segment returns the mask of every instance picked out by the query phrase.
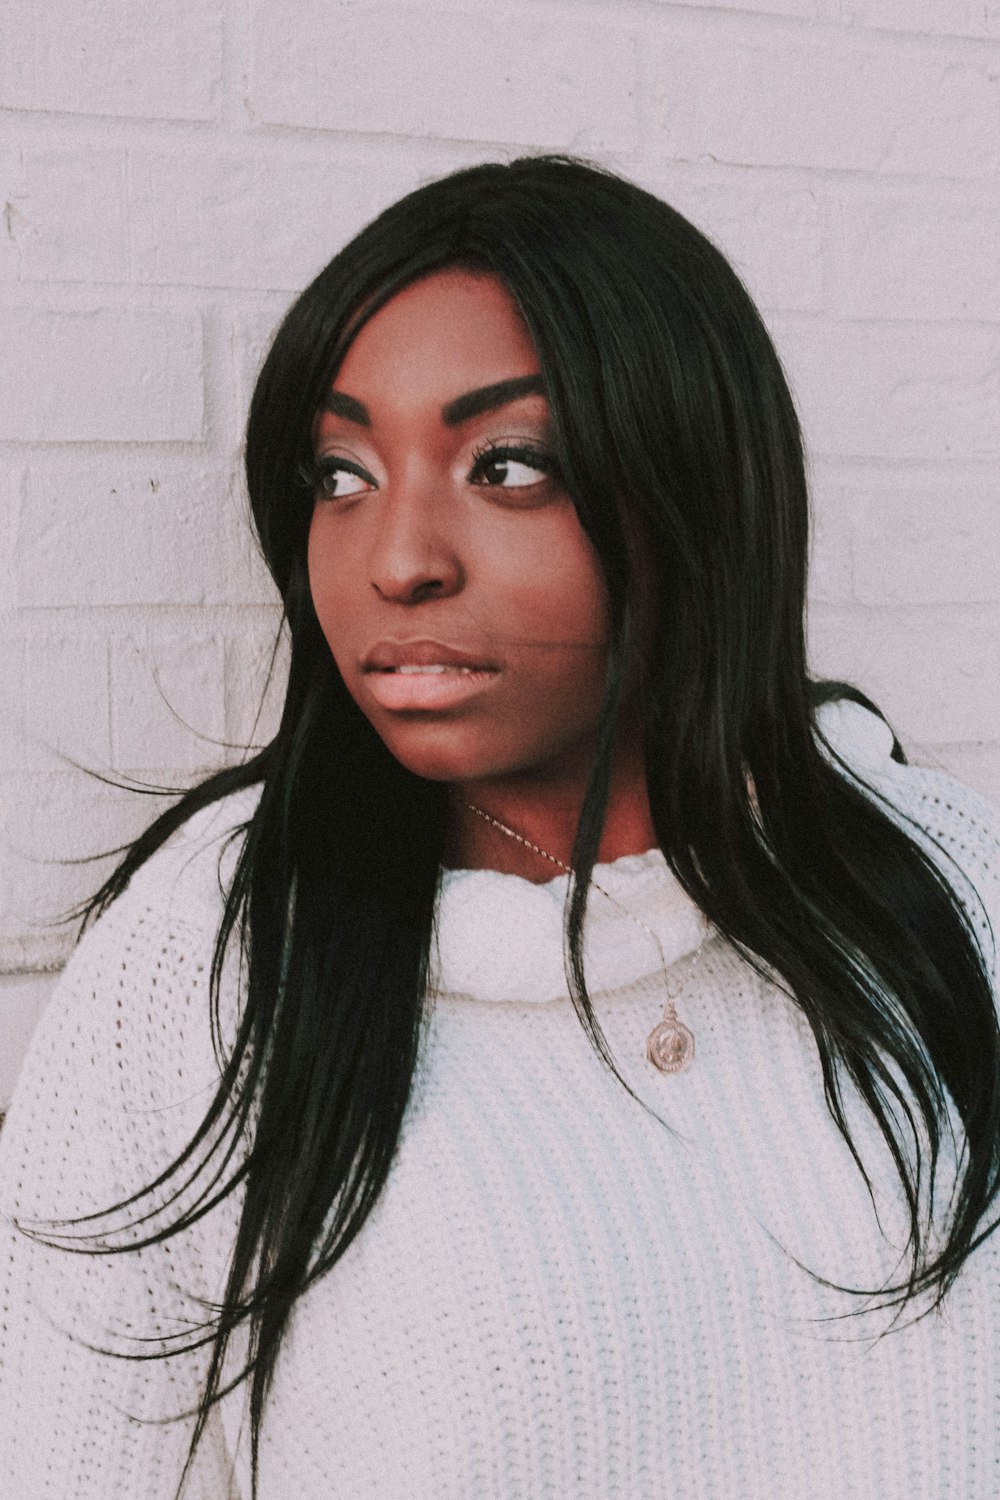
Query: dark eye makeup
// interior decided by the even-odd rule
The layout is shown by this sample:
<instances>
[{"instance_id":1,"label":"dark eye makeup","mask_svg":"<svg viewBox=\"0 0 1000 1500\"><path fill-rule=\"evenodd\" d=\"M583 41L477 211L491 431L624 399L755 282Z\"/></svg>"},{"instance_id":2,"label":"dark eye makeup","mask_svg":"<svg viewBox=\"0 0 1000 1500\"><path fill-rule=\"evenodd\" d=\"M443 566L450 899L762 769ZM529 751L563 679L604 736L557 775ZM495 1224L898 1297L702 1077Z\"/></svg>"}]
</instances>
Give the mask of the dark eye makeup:
<instances>
[{"instance_id":1,"label":"dark eye makeup","mask_svg":"<svg viewBox=\"0 0 1000 1500\"><path fill-rule=\"evenodd\" d=\"M483 475L490 470L504 470L506 476L507 466L513 463L535 470L548 477L558 474L558 465L553 455L541 448L526 444L504 443L491 440L473 450L473 465L468 479L472 483L480 482L476 476ZM511 486L517 488L527 488L532 486Z\"/></svg>"},{"instance_id":2,"label":"dark eye makeup","mask_svg":"<svg viewBox=\"0 0 1000 1500\"><path fill-rule=\"evenodd\" d=\"M534 470L549 479L559 474L557 459L545 449L524 443L507 443L490 440L473 450L473 462L468 477L468 482L490 488L530 489L543 481L537 480L529 484L505 484L510 465L515 464ZM377 483L364 468L352 460L333 454L325 456L316 456L308 463L300 466L299 475L303 483L317 498L332 499L345 498L336 492L338 477L343 474L351 474L373 486Z\"/></svg>"},{"instance_id":3,"label":"dark eye makeup","mask_svg":"<svg viewBox=\"0 0 1000 1500\"><path fill-rule=\"evenodd\" d=\"M302 482L317 498L332 499L344 498L336 494L336 484L338 476L343 473L351 474L374 486L375 481L363 467L351 460L333 455L322 457L316 456L307 464L300 465L299 474Z\"/></svg>"}]
</instances>

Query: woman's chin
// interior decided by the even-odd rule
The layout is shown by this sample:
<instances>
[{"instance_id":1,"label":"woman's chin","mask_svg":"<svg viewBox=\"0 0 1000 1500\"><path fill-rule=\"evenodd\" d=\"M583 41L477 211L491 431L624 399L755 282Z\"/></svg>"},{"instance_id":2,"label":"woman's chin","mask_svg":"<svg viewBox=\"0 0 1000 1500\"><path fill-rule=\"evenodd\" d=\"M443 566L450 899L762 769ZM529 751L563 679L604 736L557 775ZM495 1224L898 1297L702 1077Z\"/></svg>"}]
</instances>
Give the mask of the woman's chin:
<instances>
[{"instance_id":1,"label":"woman's chin","mask_svg":"<svg viewBox=\"0 0 1000 1500\"><path fill-rule=\"evenodd\" d=\"M383 735L383 742L397 761L415 775L427 780L446 783L462 783L504 773L508 769L502 759L499 765L495 743L491 748L476 737L468 738L460 734L436 733L428 728L428 733Z\"/></svg>"},{"instance_id":2,"label":"woman's chin","mask_svg":"<svg viewBox=\"0 0 1000 1500\"><path fill-rule=\"evenodd\" d=\"M585 786L592 767L595 748L592 742L566 742L543 735L535 742L522 737L514 742L503 733L503 725L425 725L419 733L381 733L384 743L395 759L413 774L427 780L454 785L507 781L526 778L542 785L573 781Z\"/></svg>"}]
</instances>

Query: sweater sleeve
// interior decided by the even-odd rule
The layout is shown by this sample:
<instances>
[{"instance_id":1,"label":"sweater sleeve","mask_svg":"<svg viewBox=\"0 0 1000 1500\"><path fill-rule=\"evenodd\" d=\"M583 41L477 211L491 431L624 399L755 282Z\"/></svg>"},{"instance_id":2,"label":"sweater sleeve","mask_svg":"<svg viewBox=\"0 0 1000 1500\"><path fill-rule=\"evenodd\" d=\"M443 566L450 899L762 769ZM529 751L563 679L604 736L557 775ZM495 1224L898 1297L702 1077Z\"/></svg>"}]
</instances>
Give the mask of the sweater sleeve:
<instances>
[{"instance_id":1,"label":"sweater sleeve","mask_svg":"<svg viewBox=\"0 0 1000 1500\"><path fill-rule=\"evenodd\" d=\"M230 1204L171 1240L118 1254L95 1254L48 1246L26 1231L32 1222L101 1213L147 1184L177 1155L203 1117L218 1075L208 1028L207 982L212 934L173 910L162 888L163 860L155 856L78 945L33 1036L0 1141L0 1491L7 1500L176 1500L194 1419L168 1420L196 1407L209 1351L152 1359L121 1358L121 1354L165 1349L163 1339L205 1316L198 1298L220 1295L236 1208ZM182 1500L240 1500L220 1416L215 1407Z\"/></svg>"}]
</instances>

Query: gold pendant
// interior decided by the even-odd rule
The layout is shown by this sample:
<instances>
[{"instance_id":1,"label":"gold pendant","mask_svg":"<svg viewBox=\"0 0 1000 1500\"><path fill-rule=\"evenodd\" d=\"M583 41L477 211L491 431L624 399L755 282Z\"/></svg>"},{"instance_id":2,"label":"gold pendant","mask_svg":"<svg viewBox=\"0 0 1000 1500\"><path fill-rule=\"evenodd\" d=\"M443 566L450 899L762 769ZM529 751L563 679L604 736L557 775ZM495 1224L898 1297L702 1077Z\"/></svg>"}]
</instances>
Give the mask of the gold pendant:
<instances>
[{"instance_id":1,"label":"gold pendant","mask_svg":"<svg viewBox=\"0 0 1000 1500\"><path fill-rule=\"evenodd\" d=\"M694 1059L695 1045L694 1036L690 1029L679 1020L671 1007L662 1020L651 1032L647 1045L647 1057L661 1072L674 1073L686 1069Z\"/></svg>"}]
</instances>

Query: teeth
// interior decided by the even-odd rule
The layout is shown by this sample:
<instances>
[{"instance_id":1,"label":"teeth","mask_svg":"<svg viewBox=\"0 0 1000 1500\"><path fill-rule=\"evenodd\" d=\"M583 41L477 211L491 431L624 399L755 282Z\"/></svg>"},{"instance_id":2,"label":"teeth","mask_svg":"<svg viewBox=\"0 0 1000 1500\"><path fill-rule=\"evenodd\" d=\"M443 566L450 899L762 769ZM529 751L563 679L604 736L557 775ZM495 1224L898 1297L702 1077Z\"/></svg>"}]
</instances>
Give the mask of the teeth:
<instances>
[{"instance_id":1,"label":"teeth","mask_svg":"<svg viewBox=\"0 0 1000 1500\"><path fill-rule=\"evenodd\" d=\"M450 671L455 672L468 673L473 672L472 668L439 664L431 665L401 665L392 670L400 674L412 675L423 674L443 674Z\"/></svg>"}]
</instances>

